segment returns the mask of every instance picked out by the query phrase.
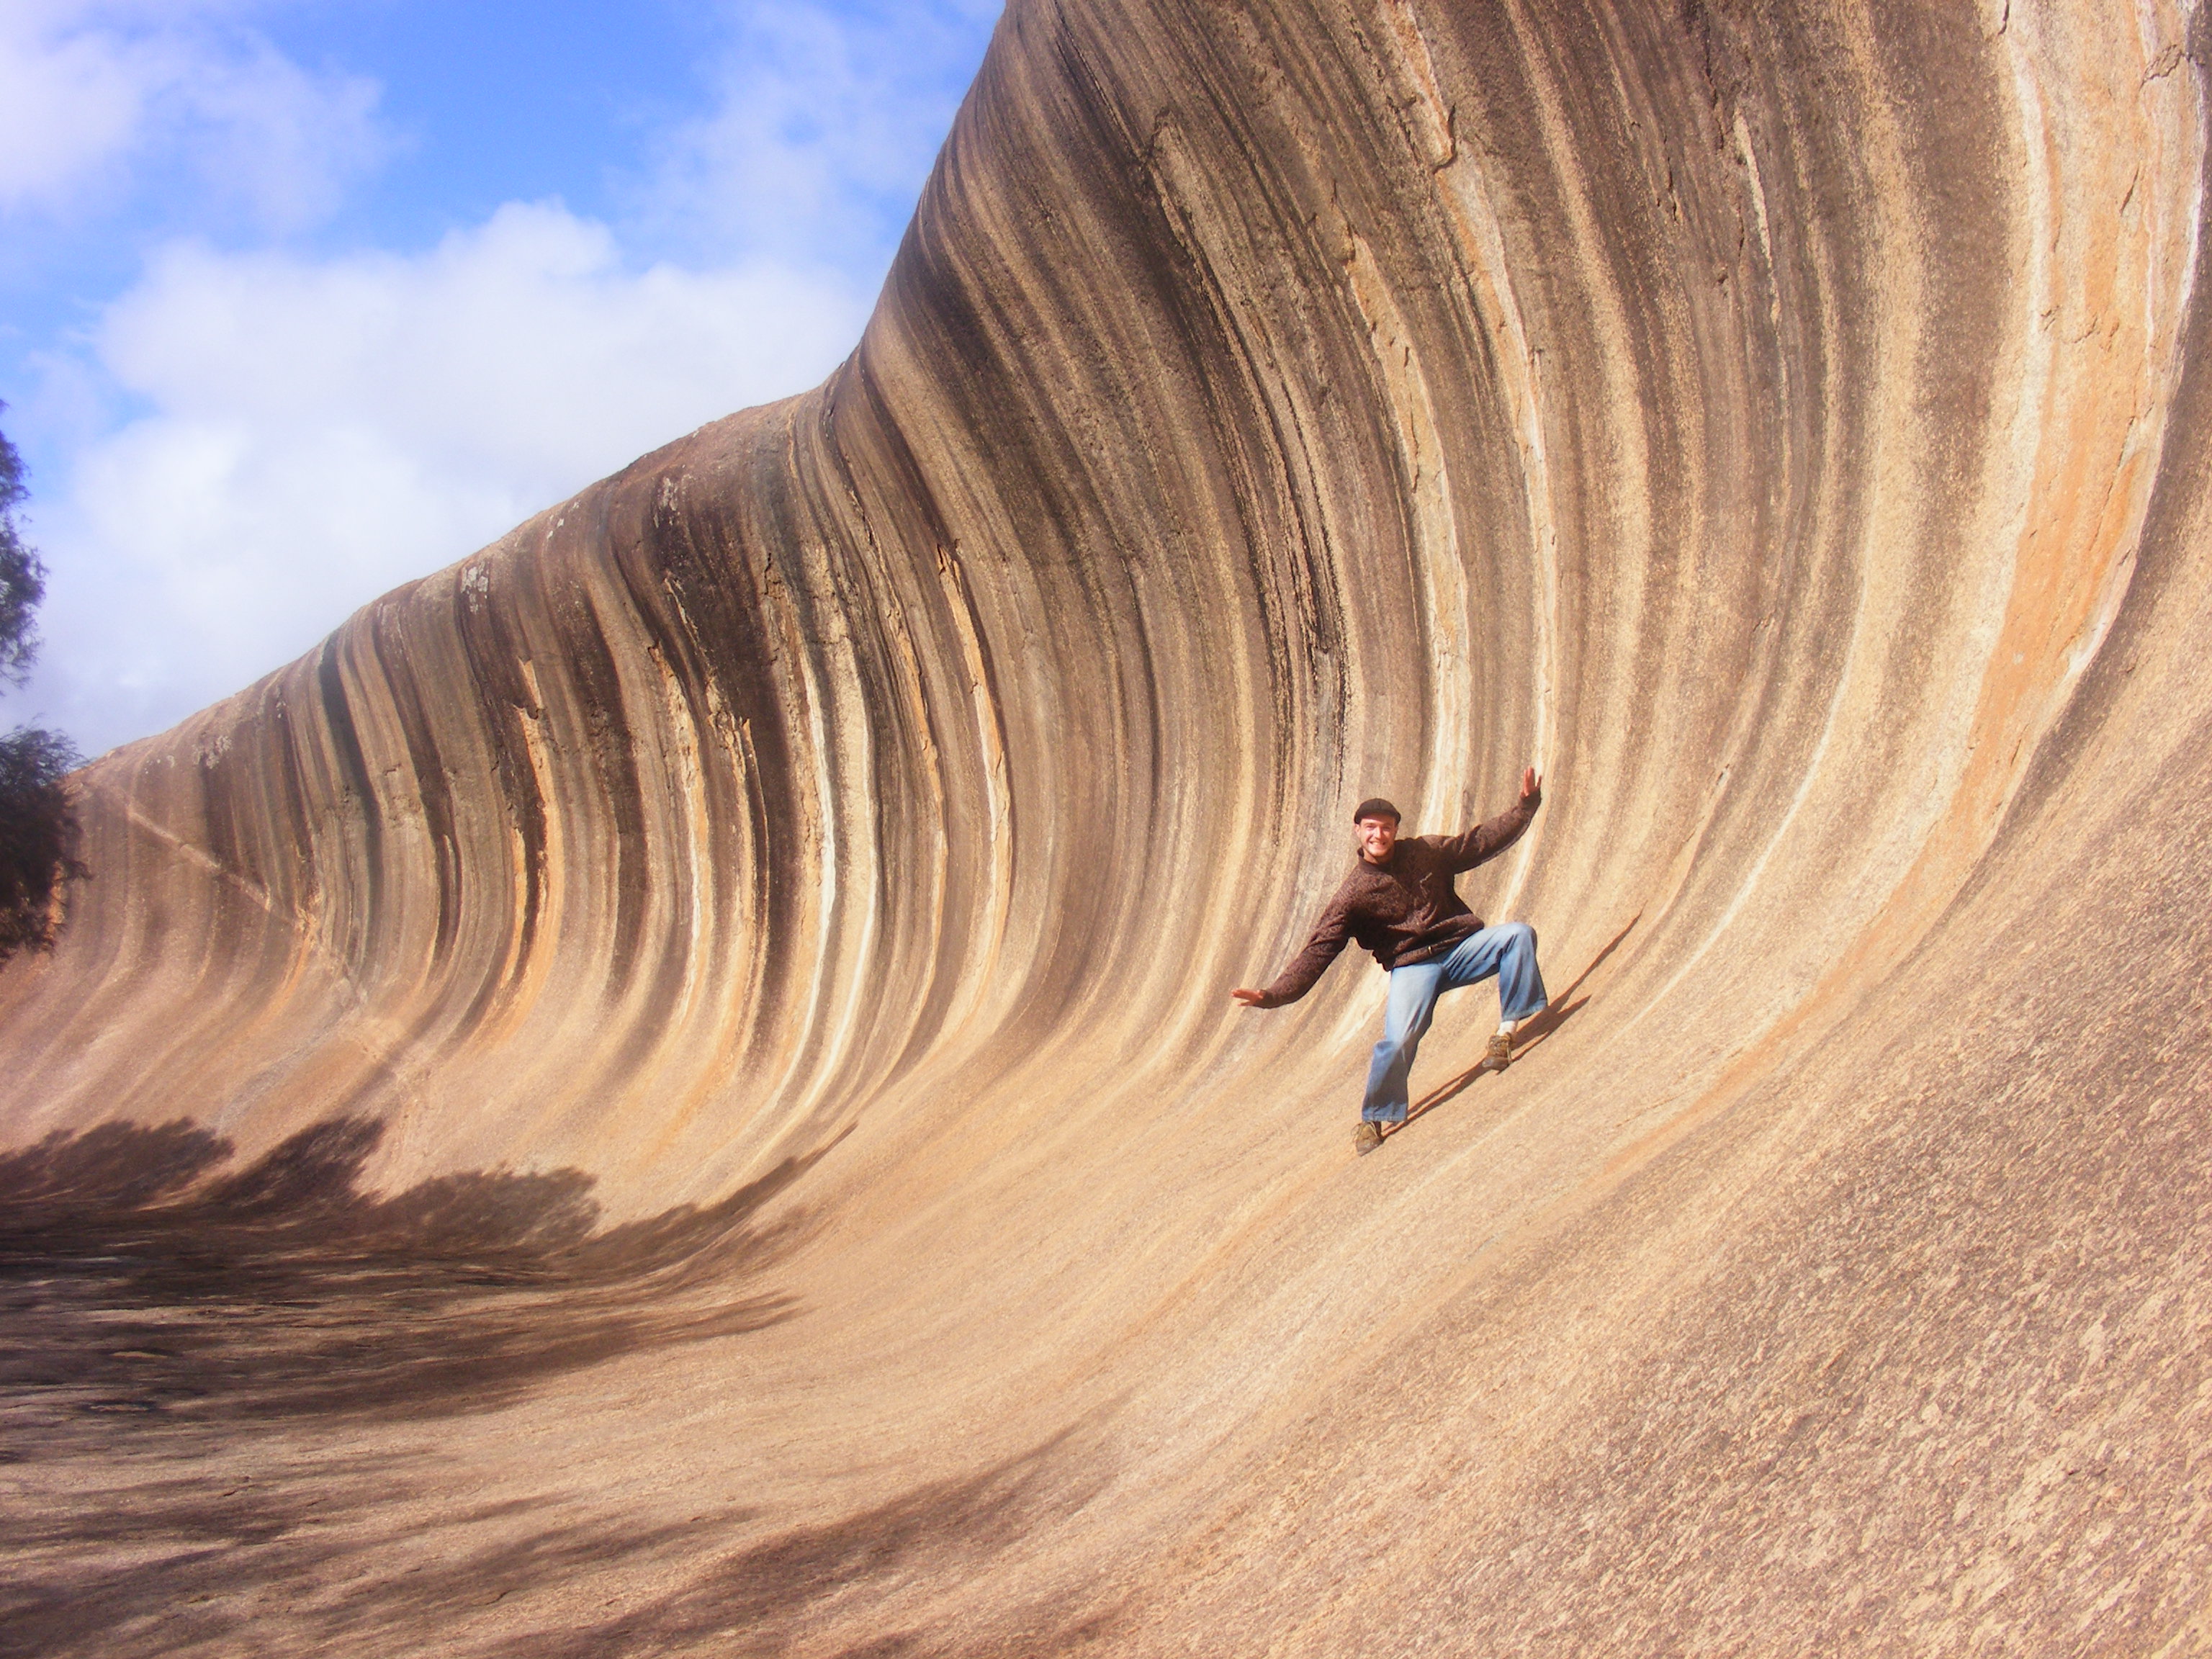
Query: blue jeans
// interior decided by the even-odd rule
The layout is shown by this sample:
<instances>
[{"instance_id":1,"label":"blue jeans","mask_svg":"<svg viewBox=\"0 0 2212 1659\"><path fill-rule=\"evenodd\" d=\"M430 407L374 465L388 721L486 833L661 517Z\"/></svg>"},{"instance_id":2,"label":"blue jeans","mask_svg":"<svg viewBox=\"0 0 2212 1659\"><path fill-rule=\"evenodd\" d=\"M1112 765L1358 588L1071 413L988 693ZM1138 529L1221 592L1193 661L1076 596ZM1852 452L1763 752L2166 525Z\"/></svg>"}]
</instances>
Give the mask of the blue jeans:
<instances>
[{"instance_id":1,"label":"blue jeans","mask_svg":"<svg viewBox=\"0 0 2212 1659\"><path fill-rule=\"evenodd\" d=\"M1516 922L1488 927L1473 934L1441 958L1392 969L1383 1039L1374 1047L1362 1114L1364 1120L1383 1123L1401 1123L1407 1115L1410 1072L1420 1042L1429 1028L1437 1000L1443 993L1498 976L1502 1019L1518 1020L1545 1008L1548 1000L1537 963L1537 937L1532 927Z\"/></svg>"}]
</instances>

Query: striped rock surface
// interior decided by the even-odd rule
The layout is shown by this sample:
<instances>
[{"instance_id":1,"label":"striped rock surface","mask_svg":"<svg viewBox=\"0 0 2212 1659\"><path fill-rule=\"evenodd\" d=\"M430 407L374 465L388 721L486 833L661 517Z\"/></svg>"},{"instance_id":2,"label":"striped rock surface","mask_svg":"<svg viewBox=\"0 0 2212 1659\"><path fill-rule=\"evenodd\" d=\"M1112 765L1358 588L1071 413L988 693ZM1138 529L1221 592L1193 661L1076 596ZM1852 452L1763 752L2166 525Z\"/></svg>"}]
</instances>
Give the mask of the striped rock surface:
<instances>
[{"instance_id":1,"label":"striped rock surface","mask_svg":"<svg viewBox=\"0 0 2212 1659\"><path fill-rule=\"evenodd\" d=\"M2212 1650L2206 1111L2212 1103L2212 301L2203 278L2206 15L2179 2L1595 0L1012 0L857 351L818 391L705 427L354 617L309 657L82 774L89 866L58 950L0 974L0 1171L9 1652L642 1653L2177 1652ZM1273 974L1351 861L1348 807L1380 792L1432 832L1503 808L1528 763L1547 780L1533 832L1462 884L1478 911L1538 927L1554 1010L1506 1074L1472 1077L1496 1007L1486 988L1443 1003L1407 1129L1356 1160L1348 1137L1385 981L1353 957L1291 1010L1240 1012L1227 992Z\"/></svg>"}]
</instances>

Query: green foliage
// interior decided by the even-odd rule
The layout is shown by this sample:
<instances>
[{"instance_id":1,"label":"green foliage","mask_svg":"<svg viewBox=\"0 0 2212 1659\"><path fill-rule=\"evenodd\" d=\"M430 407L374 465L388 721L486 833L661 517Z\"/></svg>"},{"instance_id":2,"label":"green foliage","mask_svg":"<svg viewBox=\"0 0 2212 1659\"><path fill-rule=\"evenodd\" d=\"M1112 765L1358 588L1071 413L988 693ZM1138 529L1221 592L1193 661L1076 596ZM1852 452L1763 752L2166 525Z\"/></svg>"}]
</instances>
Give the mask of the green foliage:
<instances>
[{"instance_id":1,"label":"green foliage","mask_svg":"<svg viewBox=\"0 0 2212 1659\"><path fill-rule=\"evenodd\" d=\"M0 678L20 685L26 677L40 646L33 628L33 612L44 598L46 569L33 550L23 544L13 514L27 495L21 456L4 434L0 434Z\"/></svg>"},{"instance_id":2,"label":"green foliage","mask_svg":"<svg viewBox=\"0 0 2212 1659\"><path fill-rule=\"evenodd\" d=\"M66 737L37 728L20 727L0 740L0 963L25 949L43 950L52 945L58 921L58 890L65 881L88 873L74 855L78 831L66 779L80 758Z\"/></svg>"},{"instance_id":3,"label":"green foliage","mask_svg":"<svg viewBox=\"0 0 2212 1659\"><path fill-rule=\"evenodd\" d=\"M21 726L0 741L0 963L25 949L46 949L52 944L59 918L58 890L66 881L88 873L75 856L78 830L66 776L81 761L67 737L41 729ZM0 679L21 685L38 652L33 616L45 594L45 568L32 548L23 544L14 511L27 496L21 459L14 445L0 433Z\"/></svg>"}]
</instances>

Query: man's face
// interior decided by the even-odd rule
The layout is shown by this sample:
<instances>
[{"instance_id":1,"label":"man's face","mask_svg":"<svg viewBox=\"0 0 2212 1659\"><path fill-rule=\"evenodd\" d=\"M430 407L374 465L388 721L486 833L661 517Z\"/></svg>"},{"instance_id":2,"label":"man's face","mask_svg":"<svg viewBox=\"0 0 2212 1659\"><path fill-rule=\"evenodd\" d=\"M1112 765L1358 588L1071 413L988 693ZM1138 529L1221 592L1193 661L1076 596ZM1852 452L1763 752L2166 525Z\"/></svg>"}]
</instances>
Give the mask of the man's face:
<instances>
[{"instance_id":1,"label":"man's face","mask_svg":"<svg viewBox=\"0 0 2212 1659\"><path fill-rule=\"evenodd\" d=\"M1388 860L1395 845L1399 826L1395 817L1371 817L1358 820L1355 826L1363 859L1370 863L1379 864Z\"/></svg>"}]
</instances>

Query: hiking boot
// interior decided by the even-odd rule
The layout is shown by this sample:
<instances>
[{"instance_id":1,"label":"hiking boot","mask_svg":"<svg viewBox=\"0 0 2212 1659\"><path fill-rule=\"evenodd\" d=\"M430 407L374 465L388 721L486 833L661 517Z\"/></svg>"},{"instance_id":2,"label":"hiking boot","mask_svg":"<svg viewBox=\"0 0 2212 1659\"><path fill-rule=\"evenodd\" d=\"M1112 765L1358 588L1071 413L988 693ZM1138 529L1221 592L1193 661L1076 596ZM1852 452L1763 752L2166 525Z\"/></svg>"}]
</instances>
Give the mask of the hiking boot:
<instances>
[{"instance_id":1,"label":"hiking boot","mask_svg":"<svg viewBox=\"0 0 2212 1659\"><path fill-rule=\"evenodd\" d=\"M1354 1146L1356 1153L1362 1156L1379 1147L1383 1139L1382 1126L1374 1121L1363 1120L1355 1133Z\"/></svg>"},{"instance_id":2,"label":"hiking boot","mask_svg":"<svg viewBox=\"0 0 2212 1659\"><path fill-rule=\"evenodd\" d=\"M1494 1033L1490 1039L1480 1068L1486 1071L1503 1073L1510 1064L1512 1037L1505 1032Z\"/></svg>"}]
</instances>

